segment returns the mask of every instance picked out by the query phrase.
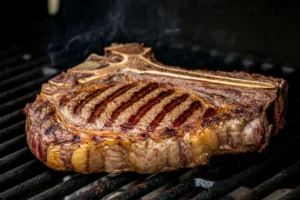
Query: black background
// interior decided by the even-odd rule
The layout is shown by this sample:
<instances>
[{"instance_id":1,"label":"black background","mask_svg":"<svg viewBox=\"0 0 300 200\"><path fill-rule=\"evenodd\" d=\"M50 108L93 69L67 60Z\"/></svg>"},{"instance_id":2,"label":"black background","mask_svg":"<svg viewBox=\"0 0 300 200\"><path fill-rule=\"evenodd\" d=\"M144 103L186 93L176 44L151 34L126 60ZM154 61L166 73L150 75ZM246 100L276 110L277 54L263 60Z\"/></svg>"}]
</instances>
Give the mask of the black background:
<instances>
[{"instance_id":1,"label":"black background","mask_svg":"<svg viewBox=\"0 0 300 200\"><path fill-rule=\"evenodd\" d=\"M112 42L143 42L147 45L152 45L160 42L169 45L193 45L197 44L226 51L237 51L272 57L293 66L298 67L300 63L299 49L300 45L300 18L299 5L290 3L286 1L245 1L232 0L224 1L219 0L203 1L160 1L156 0L150 1L111 1L69 0L61 1L59 13L55 16L49 16L47 12L47 0L34 0L30 1L11 1L2 3L0 16L1 24L1 48L14 43L19 43L46 38L48 44L61 43L65 45L72 43L82 43L84 47L90 50L108 45Z\"/></svg>"}]
</instances>

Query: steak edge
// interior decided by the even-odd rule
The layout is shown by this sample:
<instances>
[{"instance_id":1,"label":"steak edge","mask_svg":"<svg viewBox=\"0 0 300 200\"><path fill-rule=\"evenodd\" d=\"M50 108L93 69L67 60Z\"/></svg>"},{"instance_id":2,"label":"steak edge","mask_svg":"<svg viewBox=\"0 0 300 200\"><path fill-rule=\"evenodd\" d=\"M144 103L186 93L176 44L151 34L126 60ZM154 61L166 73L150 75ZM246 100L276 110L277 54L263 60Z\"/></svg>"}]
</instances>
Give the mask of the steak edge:
<instances>
[{"instance_id":1,"label":"steak edge","mask_svg":"<svg viewBox=\"0 0 300 200\"><path fill-rule=\"evenodd\" d=\"M186 70L178 67L166 66L156 61L151 49L139 44L114 44L106 48L104 56L92 54L82 63L53 78L43 85L41 92L33 103L29 103L25 106L27 143L32 153L42 162L52 169L60 171L74 171L85 174L99 172L117 173L131 171L150 174L160 172L174 171L184 167L189 168L206 164L212 156L226 153L261 152L267 147L271 138L286 124L284 119L287 107L288 86L286 80L261 75L242 72L228 72L201 70Z\"/></svg>"}]
</instances>

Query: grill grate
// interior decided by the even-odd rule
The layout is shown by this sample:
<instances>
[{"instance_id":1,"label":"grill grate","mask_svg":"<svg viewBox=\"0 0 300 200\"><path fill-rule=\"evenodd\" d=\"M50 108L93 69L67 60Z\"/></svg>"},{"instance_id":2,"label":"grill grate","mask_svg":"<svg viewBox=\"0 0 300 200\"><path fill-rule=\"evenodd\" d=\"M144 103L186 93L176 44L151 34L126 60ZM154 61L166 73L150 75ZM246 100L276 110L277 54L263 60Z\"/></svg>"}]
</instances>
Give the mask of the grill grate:
<instances>
[{"instance_id":1,"label":"grill grate","mask_svg":"<svg viewBox=\"0 0 300 200\"><path fill-rule=\"evenodd\" d=\"M278 189L289 188L290 192L284 195L281 199L298 199L300 195L300 163L299 154L300 136L297 132L296 126L300 121L299 113L300 97L297 92L300 87L298 83L299 70L289 67L271 60L233 53L223 53L215 50L209 51L199 47L185 48L185 45L172 49L159 45L154 47L158 60L170 65L178 65L193 69L198 67L222 70L244 70L284 78L288 81L290 88L289 94L290 98L286 127L273 139L268 149L260 154L226 155L212 158L208 165L190 169L183 169L175 172L152 175L144 175L132 173L124 173L117 175L110 175L103 173L88 175L81 175L73 173L52 171L36 160L27 147L26 142L24 114L22 110L27 102L32 102L40 90L41 84L59 73L76 64L78 60L73 60L71 53L62 56L58 63L53 64L47 54L40 49L47 49L38 47L34 44L23 47L15 47L7 52L0 55L0 66L3 70L0 75L0 137L0 199L108 199L122 200L129 199L155 199L159 200L172 199L232 199L236 197L236 189L243 187L249 188L245 194L239 194L237 199L260 199L266 197Z\"/></svg>"}]
</instances>

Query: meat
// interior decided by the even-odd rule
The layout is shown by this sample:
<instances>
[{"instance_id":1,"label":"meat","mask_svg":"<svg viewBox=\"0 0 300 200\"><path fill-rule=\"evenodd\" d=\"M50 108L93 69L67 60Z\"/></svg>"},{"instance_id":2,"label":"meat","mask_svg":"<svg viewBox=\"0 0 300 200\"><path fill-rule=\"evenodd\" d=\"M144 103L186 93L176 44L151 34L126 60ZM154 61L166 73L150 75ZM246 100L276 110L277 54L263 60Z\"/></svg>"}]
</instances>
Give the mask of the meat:
<instances>
[{"instance_id":1,"label":"meat","mask_svg":"<svg viewBox=\"0 0 300 200\"><path fill-rule=\"evenodd\" d=\"M166 66L156 61L150 48L146 48L141 44L114 44L105 49L105 55L101 56L94 54L90 55L83 63L62 73L43 84L41 92L33 103L27 104L25 109L27 141L31 152L42 162L52 169L62 171L74 171L84 174L98 172L118 173L129 171L140 173L152 173L172 171L185 167L190 168L207 163L212 156L227 153L233 154L245 152L262 152L268 145L271 138L286 124L284 119L287 107L288 84L284 79L269 77L258 74L250 74L243 72L229 72L198 70L187 70L177 67Z\"/></svg>"}]
</instances>

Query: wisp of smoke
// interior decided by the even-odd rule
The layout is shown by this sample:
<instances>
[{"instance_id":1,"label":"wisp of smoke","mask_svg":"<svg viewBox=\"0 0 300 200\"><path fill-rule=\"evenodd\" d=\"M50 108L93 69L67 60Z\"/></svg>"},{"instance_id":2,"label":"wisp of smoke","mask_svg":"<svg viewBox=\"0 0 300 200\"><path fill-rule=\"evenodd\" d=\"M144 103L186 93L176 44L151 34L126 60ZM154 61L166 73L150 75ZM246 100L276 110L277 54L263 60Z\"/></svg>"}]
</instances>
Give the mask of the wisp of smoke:
<instances>
[{"instance_id":1,"label":"wisp of smoke","mask_svg":"<svg viewBox=\"0 0 300 200\"><path fill-rule=\"evenodd\" d=\"M56 64L63 56L68 55L77 59L83 59L91 53L102 53L104 47L116 42L124 43L127 42L141 42L151 46L156 42L162 40L174 40L180 31L179 26L179 17L177 12L179 6L171 2L156 1L148 1L114 0L106 4L102 2L98 3L88 4L81 8L76 8L76 1L73 1L68 4L68 0L61 11L61 20L65 21L62 25L66 27L60 29L55 27L53 38L48 47L49 56L51 60L52 64Z\"/></svg>"}]
</instances>

